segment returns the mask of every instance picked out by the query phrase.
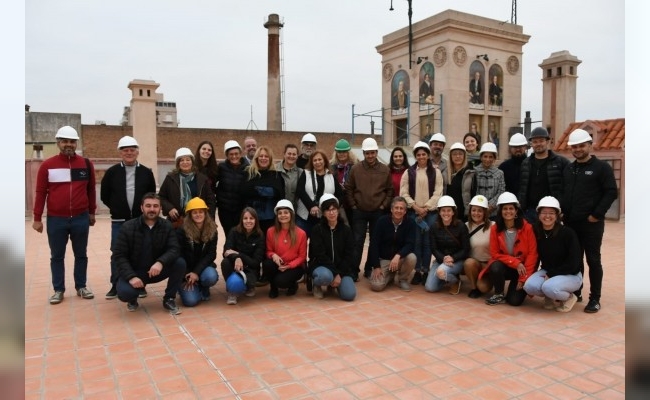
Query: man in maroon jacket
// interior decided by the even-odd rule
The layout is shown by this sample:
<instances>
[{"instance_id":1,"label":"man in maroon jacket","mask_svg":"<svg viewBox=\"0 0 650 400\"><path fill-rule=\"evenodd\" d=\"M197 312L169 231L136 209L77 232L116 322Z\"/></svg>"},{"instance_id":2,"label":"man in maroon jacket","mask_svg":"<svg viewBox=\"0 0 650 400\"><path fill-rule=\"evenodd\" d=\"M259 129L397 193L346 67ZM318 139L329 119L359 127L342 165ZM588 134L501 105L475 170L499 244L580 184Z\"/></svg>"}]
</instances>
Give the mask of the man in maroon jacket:
<instances>
[{"instance_id":1,"label":"man in maroon jacket","mask_svg":"<svg viewBox=\"0 0 650 400\"><path fill-rule=\"evenodd\" d=\"M64 262L66 247L69 238L72 244L75 259L74 266L74 278L77 295L85 299L92 299L95 295L86 287L87 271L87 248L89 227L95 225L96 196L94 167L89 160L76 154L77 143L79 139L77 131L68 125L58 129L55 137L61 153L44 161L38 170L33 211L34 221L31 227L41 234L43 230L42 214L47 203L47 233L51 256L50 263L54 293L49 300L50 304L57 304L63 301L65 289L65 267Z\"/></svg>"}]
</instances>

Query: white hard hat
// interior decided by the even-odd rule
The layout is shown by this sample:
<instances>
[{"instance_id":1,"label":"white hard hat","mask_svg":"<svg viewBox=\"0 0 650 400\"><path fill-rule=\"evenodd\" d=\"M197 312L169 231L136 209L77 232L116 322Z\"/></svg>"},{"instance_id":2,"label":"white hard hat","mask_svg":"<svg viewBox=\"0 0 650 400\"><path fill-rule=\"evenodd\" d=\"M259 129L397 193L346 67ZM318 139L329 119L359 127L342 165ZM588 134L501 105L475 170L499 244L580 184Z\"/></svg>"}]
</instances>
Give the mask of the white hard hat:
<instances>
[{"instance_id":1,"label":"white hard hat","mask_svg":"<svg viewBox=\"0 0 650 400\"><path fill-rule=\"evenodd\" d=\"M465 146L461 143L459 142L454 142L450 148L450 152L453 150L461 150L465 152L466 152L466 150Z\"/></svg>"},{"instance_id":2,"label":"white hard hat","mask_svg":"<svg viewBox=\"0 0 650 400\"><path fill-rule=\"evenodd\" d=\"M490 142L486 142L488 143L484 143L481 147L479 154L480 155L485 152L489 152L497 154L497 149L495 144Z\"/></svg>"},{"instance_id":3,"label":"white hard hat","mask_svg":"<svg viewBox=\"0 0 650 400\"><path fill-rule=\"evenodd\" d=\"M511 137L508 144L510 146L524 146L528 145L528 142L524 134L518 133L514 133Z\"/></svg>"},{"instance_id":4,"label":"white hard hat","mask_svg":"<svg viewBox=\"0 0 650 400\"><path fill-rule=\"evenodd\" d=\"M120 149L124 147L139 147L137 140L130 136L123 136L119 141L116 149Z\"/></svg>"},{"instance_id":5,"label":"white hard hat","mask_svg":"<svg viewBox=\"0 0 650 400\"><path fill-rule=\"evenodd\" d=\"M231 149L235 148L239 148L241 151L241 147L239 144L236 140L228 140L224 145L224 153L226 153Z\"/></svg>"},{"instance_id":6,"label":"white hard hat","mask_svg":"<svg viewBox=\"0 0 650 400\"><path fill-rule=\"evenodd\" d=\"M434 141L440 142L444 144L446 144L446 140L445 136L441 133L434 133L429 140L429 144L430 144Z\"/></svg>"},{"instance_id":7,"label":"white hard hat","mask_svg":"<svg viewBox=\"0 0 650 400\"><path fill-rule=\"evenodd\" d=\"M559 201L554 197L552 196L545 196L540 200L536 209L538 213L541 208L546 207L554 208L559 212L557 213L561 213L561 209Z\"/></svg>"},{"instance_id":8,"label":"white hard hat","mask_svg":"<svg viewBox=\"0 0 650 400\"><path fill-rule=\"evenodd\" d=\"M306 133L302 138L300 143L309 142L317 143L316 136L311 133Z\"/></svg>"},{"instance_id":9,"label":"white hard hat","mask_svg":"<svg viewBox=\"0 0 650 400\"><path fill-rule=\"evenodd\" d=\"M319 201L319 207L323 207L322 206L326 201L331 200L335 200L338 208L339 202L338 200L333 194L329 193L324 193L321 197Z\"/></svg>"},{"instance_id":10,"label":"white hard hat","mask_svg":"<svg viewBox=\"0 0 650 400\"><path fill-rule=\"evenodd\" d=\"M79 138L78 134L76 130L70 126L64 126L59 129L58 130L55 136L56 139L68 139L79 140Z\"/></svg>"},{"instance_id":11,"label":"white hard hat","mask_svg":"<svg viewBox=\"0 0 650 400\"><path fill-rule=\"evenodd\" d=\"M485 196L481 195L477 195L473 197L469 203L470 206L475 205L473 206L478 206L487 209L489 208L489 204L487 199Z\"/></svg>"},{"instance_id":12,"label":"white hard hat","mask_svg":"<svg viewBox=\"0 0 650 400\"><path fill-rule=\"evenodd\" d=\"M422 149L426 151L428 153L430 153L430 149L428 145L424 142L422 141L418 141L413 147L413 155L414 153L414 156L418 149Z\"/></svg>"},{"instance_id":13,"label":"white hard hat","mask_svg":"<svg viewBox=\"0 0 650 400\"><path fill-rule=\"evenodd\" d=\"M456 208L456 204L454 200L451 196L445 195L442 195L438 201L437 206L438 210L442 207L451 207Z\"/></svg>"},{"instance_id":14,"label":"white hard hat","mask_svg":"<svg viewBox=\"0 0 650 400\"><path fill-rule=\"evenodd\" d=\"M592 137L590 136L588 132L582 129L575 129L569 136L568 145L570 146L592 141Z\"/></svg>"},{"instance_id":15,"label":"white hard hat","mask_svg":"<svg viewBox=\"0 0 650 400\"><path fill-rule=\"evenodd\" d=\"M177 149L175 156L175 160L177 160L182 157L187 156L194 158L194 156L192 152L189 148L184 147Z\"/></svg>"},{"instance_id":16,"label":"white hard hat","mask_svg":"<svg viewBox=\"0 0 650 400\"><path fill-rule=\"evenodd\" d=\"M498 197L497 201L497 205L508 204L515 204L519 207L519 203L517 197L512 193L508 192L504 192Z\"/></svg>"},{"instance_id":17,"label":"white hard hat","mask_svg":"<svg viewBox=\"0 0 650 400\"><path fill-rule=\"evenodd\" d=\"M379 151L378 146L376 141L372 138L367 138L363 140L361 148L362 148L362 151Z\"/></svg>"},{"instance_id":18,"label":"white hard hat","mask_svg":"<svg viewBox=\"0 0 650 400\"><path fill-rule=\"evenodd\" d=\"M291 202L292 201L290 201L286 199L281 199L283 200L279 200L274 209L274 213L277 215L279 209L283 208L287 208L291 210L293 214L294 210L293 206Z\"/></svg>"}]
</instances>

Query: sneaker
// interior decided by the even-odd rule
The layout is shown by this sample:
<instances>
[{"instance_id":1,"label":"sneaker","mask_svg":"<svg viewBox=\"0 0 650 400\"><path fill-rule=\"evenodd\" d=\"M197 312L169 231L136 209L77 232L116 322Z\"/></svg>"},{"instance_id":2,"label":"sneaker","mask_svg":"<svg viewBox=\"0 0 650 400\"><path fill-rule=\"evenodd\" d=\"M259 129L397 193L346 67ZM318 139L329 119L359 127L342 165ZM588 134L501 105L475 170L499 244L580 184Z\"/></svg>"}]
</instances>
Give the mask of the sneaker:
<instances>
[{"instance_id":1,"label":"sneaker","mask_svg":"<svg viewBox=\"0 0 650 400\"><path fill-rule=\"evenodd\" d=\"M249 289L243 294L248 297L254 297L256 294L256 289L257 288L253 287Z\"/></svg>"},{"instance_id":2,"label":"sneaker","mask_svg":"<svg viewBox=\"0 0 650 400\"><path fill-rule=\"evenodd\" d=\"M556 305L554 300L550 298L545 296L544 299L543 308L549 310L556 308ZM574 295L573 297L575 297Z\"/></svg>"},{"instance_id":3,"label":"sneaker","mask_svg":"<svg viewBox=\"0 0 650 400\"><path fill-rule=\"evenodd\" d=\"M132 312L136 311L138 309L139 305L138 301L136 300L134 300L127 303L127 311Z\"/></svg>"},{"instance_id":4,"label":"sneaker","mask_svg":"<svg viewBox=\"0 0 650 400\"><path fill-rule=\"evenodd\" d=\"M181 309L176 305L174 298L166 298L168 299L163 299L163 307L168 310L169 310L171 315L177 315L181 313Z\"/></svg>"},{"instance_id":5,"label":"sneaker","mask_svg":"<svg viewBox=\"0 0 650 400\"><path fill-rule=\"evenodd\" d=\"M599 301L600 300L590 299L587 305L584 309L584 312L589 313L595 313L599 311L601 307Z\"/></svg>"},{"instance_id":6,"label":"sneaker","mask_svg":"<svg viewBox=\"0 0 650 400\"><path fill-rule=\"evenodd\" d=\"M62 302L64 298L64 292L62 291L55 291L55 292L49 299L49 303L52 304L58 304Z\"/></svg>"},{"instance_id":7,"label":"sneaker","mask_svg":"<svg viewBox=\"0 0 650 400\"><path fill-rule=\"evenodd\" d=\"M204 301L209 301L211 297L210 294L210 288L205 286L203 286L200 288L201 294L201 300Z\"/></svg>"},{"instance_id":8,"label":"sneaker","mask_svg":"<svg viewBox=\"0 0 650 400\"><path fill-rule=\"evenodd\" d=\"M229 305L236 305L237 303L237 296L232 294L228 294L227 300L226 304Z\"/></svg>"},{"instance_id":9,"label":"sneaker","mask_svg":"<svg viewBox=\"0 0 650 400\"><path fill-rule=\"evenodd\" d=\"M92 299L94 298L94 294L88 289L85 287L77 289L77 295L83 298L84 299Z\"/></svg>"},{"instance_id":10,"label":"sneaker","mask_svg":"<svg viewBox=\"0 0 650 400\"><path fill-rule=\"evenodd\" d=\"M322 299L324 298L324 293L322 287L318 285L314 286L313 287L313 295L315 298Z\"/></svg>"},{"instance_id":11,"label":"sneaker","mask_svg":"<svg viewBox=\"0 0 650 400\"><path fill-rule=\"evenodd\" d=\"M113 299L117 297L117 291L115 286L112 286L110 290L105 294L105 298L108 299Z\"/></svg>"},{"instance_id":12,"label":"sneaker","mask_svg":"<svg viewBox=\"0 0 650 400\"><path fill-rule=\"evenodd\" d=\"M473 289L468 293L468 297L473 298L477 298L481 297L482 293L477 289Z\"/></svg>"},{"instance_id":13,"label":"sneaker","mask_svg":"<svg viewBox=\"0 0 650 400\"><path fill-rule=\"evenodd\" d=\"M298 279L297 283L299 284L302 283L305 279L305 275L304 274Z\"/></svg>"},{"instance_id":14,"label":"sneaker","mask_svg":"<svg viewBox=\"0 0 650 400\"><path fill-rule=\"evenodd\" d=\"M450 284L450 286L449 293L453 295L457 295L460 293L461 285L462 284L460 278L457 282L453 283Z\"/></svg>"},{"instance_id":15,"label":"sneaker","mask_svg":"<svg viewBox=\"0 0 650 400\"><path fill-rule=\"evenodd\" d=\"M412 285L420 285L422 282L422 275L420 272L416 271L410 283Z\"/></svg>"},{"instance_id":16,"label":"sneaker","mask_svg":"<svg viewBox=\"0 0 650 400\"><path fill-rule=\"evenodd\" d=\"M577 296L571 294L569 299L565 301L559 306L554 309L559 312L567 312L571 311L571 310L577 302Z\"/></svg>"},{"instance_id":17,"label":"sneaker","mask_svg":"<svg viewBox=\"0 0 650 400\"><path fill-rule=\"evenodd\" d=\"M486 304L490 305L494 305L503 304L506 302L503 294L495 294L488 299L486 300Z\"/></svg>"},{"instance_id":18,"label":"sneaker","mask_svg":"<svg viewBox=\"0 0 650 400\"><path fill-rule=\"evenodd\" d=\"M148 294L146 288L140 288L139 291L138 298L146 298Z\"/></svg>"},{"instance_id":19,"label":"sneaker","mask_svg":"<svg viewBox=\"0 0 650 400\"><path fill-rule=\"evenodd\" d=\"M582 302L583 300L582 295L576 295L577 299L577 302Z\"/></svg>"},{"instance_id":20,"label":"sneaker","mask_svg":"<svg viewBox=\"0 0 650 400\"><path fill-rule=\"evenodd\" d=\"M411 291L411 287L409 283L405 280L400 280L399 282L399 286L402 291L409 292Z\"/></svg>"},{"instance_id":21,"label":"sneaker","mask_svg":"<svg viewBox=\"0 0 650 400\"><path fill-rule=\"evenodd\" d=\"M273 299L278 297L278 291L277 287L274 287L272 286L269 291L269 295L268 293L269 298Z\"/></svg>"}]
</instances>

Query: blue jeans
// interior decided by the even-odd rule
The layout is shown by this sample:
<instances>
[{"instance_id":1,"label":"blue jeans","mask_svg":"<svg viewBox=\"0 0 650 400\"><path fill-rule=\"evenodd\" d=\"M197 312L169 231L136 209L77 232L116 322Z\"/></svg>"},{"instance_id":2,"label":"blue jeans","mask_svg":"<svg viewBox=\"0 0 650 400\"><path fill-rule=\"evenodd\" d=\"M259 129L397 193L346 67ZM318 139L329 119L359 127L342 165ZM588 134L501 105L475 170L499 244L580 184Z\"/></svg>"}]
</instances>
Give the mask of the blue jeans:
<instances>
[{"instance_id":1,"label":"blue jeans","mask_svg":"<svg viewBox=\"0 0 650 400\"><path fill-rule=\"evenodd\" d=\"M367 211L357 209L353 211L352 229L355 243L355 265L359 266L362 258L364 245L367 231L369 232L370 241L372 241L374 234L374 228L378 218L386 213L383 210ZM364 267L364 272L371 272L372 266L369 266L366 260L366 264Z\"/></svg>"},{"instance_id":2,"label":"blue jeans","mask_svg":"<svg viewBox=\"0 0 650 400\"><path fill-rule=\"evenodd\" d=\"M86 287L88 258L87 257L87 247L90 223L88 211L73 217L63 217L47 216L46 222L48 239L51 255L50 263L53 287L55 291L60 291L65 292L65 268L64 261L68 239L69 238L72 244L72 248L74 255L74 273L75 289Z\"/></svg>"},{"instance_id":3,"label":"blue jeans","mask_svg":"<svg viewBox=\"0 0 650 400\"><path fill-rule=\"evenodd\" d=\"M356 296L356 287L353 279L349 276L342 276L338 289L339 298L346 301L353 301ZM332 271L324 266L320 266L315 268L312 273L313 283L314 286L329 286L334 279Z\"/></svg>"},{"instance_id":4,"label":"blue jeans","mask_svg":"<svg viewBox=\"0 0 650 400\"><path fill-rule=\"evenodd\" d=\"M184 306L192 307L198 304L201 300L204 292L209 292L209 288L215 285L219 278L218 273L216 269L216 265L213 263L205 268L200 275L198 284L193 285L191 289L189 290L184 289L182 283L179 289L179 295Z\"/></svg>"},{"instance_id":5,"label":"blue jeans","mask_svg":"<svg viewBox=\"0 0 650 400\"><path fill-rule=\"evenodd\" d=\"M148 270L136 271L137 277L141 279L145 286L150 283L156 283L167 279L167 285L165 290L164 299L175 298L179 290L186 272L186 262L182 257L178 257L171 266L164 266L158 276L153 277L149 277ZM129 302L137 300L140 293L140 288L135 288L127 281L119 276L116 288L119 299L124 302Z\"/></svg>"},{"instance_id":6,"label":"blue jeans","mask_svg":"<svg viewBox=\"0 0 650 400\"><path fill-rule=\"evenodd\" d=\"M451 284L458 282L459 278L459 274L463 271L464 260L457 260L450 266L434 261L425 283L425 290L429 292L436 292L441 290L447 282ZM438 269L441 269L446 277L446 279L442 279L437 276Z\"/></svg>"},{"instance_id":7,"label":"blue jeans","mask_svg":"<svg viewBox=\"0 0 650 400\"><path fill-rule=\"evenodd\" d=\"M113 221L111 224L111 243L110 248L112 252L113 250L120 230L125 221ZM112 286L116 286L119 275L117 270L117 266L112 257L110 264L111 270L110 281Z\"/></svg>"},{"instance_id":8,"label":"blue jeans","mask_svg":"<svg viewBox=\"0 0 650 400\"><path fill-rule=\"evenodd\" d=\"M427 214L423 221L428 227L425 229L418 225L417 215L414 211L409 211L409 215L416 223L415 249L414 252L417 258L415 269L416 272L424 273L428 273L431 262L432 254L430 244L430 229L436 219L437 214L431 212Z\"/></svg>"},{"instance_id":9,"label":"blue jeans","mask_svg":"<svg viewBox=\"0 0 650 400\"><path fill-rule=\"evenodd\" d=\"M582 274L572 275L559 275L546 279L547 273L545 269L540 269L527 279L523 287L524 290L527 294L535 296L543 296L548 297L554 300L565 301L569 299L571 293L579 289L582 283Z\"/></svg>"}]
</instances>

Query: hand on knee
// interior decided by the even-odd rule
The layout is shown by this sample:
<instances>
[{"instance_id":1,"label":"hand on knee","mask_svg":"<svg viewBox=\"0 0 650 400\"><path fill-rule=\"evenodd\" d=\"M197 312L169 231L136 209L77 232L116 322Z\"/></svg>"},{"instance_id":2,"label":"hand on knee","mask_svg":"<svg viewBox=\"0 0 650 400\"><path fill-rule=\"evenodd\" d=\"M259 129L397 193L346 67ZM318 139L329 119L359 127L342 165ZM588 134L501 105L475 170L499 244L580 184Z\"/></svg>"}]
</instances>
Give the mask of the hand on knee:
<instances>
[{"instance_id":1,"label":"hand on knee","mask_svg":"<svg viewBox=\"0 0 650 400\"><path fill-rule=\"evenodd\" d=\"M446 280L446 274L447 276L445 269L441 267L438 267L436 270L436 276L441 280Z\"/></svg>"}]
</instances>

